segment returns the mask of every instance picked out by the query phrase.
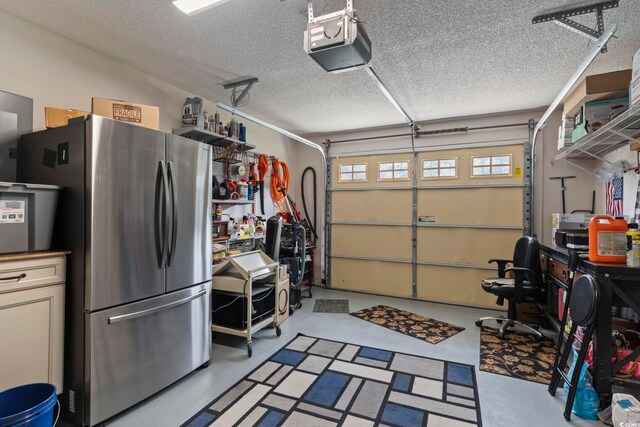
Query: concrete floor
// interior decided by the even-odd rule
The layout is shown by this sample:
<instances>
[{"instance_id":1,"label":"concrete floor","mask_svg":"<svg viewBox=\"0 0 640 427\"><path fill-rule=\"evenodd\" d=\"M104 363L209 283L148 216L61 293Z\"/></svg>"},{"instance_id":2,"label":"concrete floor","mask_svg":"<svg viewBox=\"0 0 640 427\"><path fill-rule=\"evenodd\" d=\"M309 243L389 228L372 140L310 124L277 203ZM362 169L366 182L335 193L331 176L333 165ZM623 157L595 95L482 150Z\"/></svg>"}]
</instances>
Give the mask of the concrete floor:
<instances>
[{"instance_id":1,"label":"concrete floor","mask_svg":"<svg viewBox=\"0 0 640 427\"><path fill-rule=\"evenodd\" d=\"M245 342L239 338L220 336L214 342L212 363L208 368L195 372L153 397L115 418L107 424L111 427L129 427L133 426L174 427L179 425L264 361L268 357L300 332L307 335L469 364L476 366L482 417L484 427L510 426L593 426L601 423L582 420L574 416L570 424L565 421L562 415L564 407L564 393L561 389L556 398L549 396L546 386L477 370L479 362L479 329L474 323L477 317L492 315L491 311L339 291L314 288L313 299L303 298L303 307L282 325L282 336L277 338L273 329L265 329L253 337L253 358L247 358ZM387 305L465 327L465 331L436 345L429 344L345 314L312 313L315 298L349 299L351 312L379 304Z\"/></svg>"}]
</instances>

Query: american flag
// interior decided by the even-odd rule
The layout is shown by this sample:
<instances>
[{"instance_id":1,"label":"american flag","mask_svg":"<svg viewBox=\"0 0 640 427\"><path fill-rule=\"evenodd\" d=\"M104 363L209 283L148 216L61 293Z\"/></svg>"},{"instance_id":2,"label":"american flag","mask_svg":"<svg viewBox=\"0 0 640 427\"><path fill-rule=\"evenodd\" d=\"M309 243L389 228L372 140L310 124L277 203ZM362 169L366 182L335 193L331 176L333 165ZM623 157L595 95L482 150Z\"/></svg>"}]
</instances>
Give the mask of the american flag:
<instances>
[{"instance_id":1,"label":"american flag","mask_svg":"<svg viewBox=\"0 0 640 427\"><path fill-rule=\"evenodd\" d=\"M617 177L606 183L606 211L607 215L614 216L621 216L623 209L623 177Z\"/></svg>"}]
</instances>

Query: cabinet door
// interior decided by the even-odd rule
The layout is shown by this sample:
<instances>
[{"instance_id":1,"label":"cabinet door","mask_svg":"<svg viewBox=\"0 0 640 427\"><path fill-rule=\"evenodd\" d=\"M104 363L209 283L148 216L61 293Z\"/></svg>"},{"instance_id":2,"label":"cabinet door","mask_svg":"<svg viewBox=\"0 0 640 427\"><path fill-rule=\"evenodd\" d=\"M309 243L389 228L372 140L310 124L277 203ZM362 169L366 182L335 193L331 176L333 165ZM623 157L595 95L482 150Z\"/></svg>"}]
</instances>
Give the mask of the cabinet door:
<instances>
[{"instance_id":1,"label":"cabinet door","mask_svg":"<svg viewBox=\"0 0 640 427\"><path fill-rule=\"evenodd\" d=\"M56 385L58 394L62 392L63 357L64 337L63 327L64 317L64 284L46 287L0 294L0 340L2 347L0 354L0 390L28 383L46 382Z\"/></svg>"}]
</instances>

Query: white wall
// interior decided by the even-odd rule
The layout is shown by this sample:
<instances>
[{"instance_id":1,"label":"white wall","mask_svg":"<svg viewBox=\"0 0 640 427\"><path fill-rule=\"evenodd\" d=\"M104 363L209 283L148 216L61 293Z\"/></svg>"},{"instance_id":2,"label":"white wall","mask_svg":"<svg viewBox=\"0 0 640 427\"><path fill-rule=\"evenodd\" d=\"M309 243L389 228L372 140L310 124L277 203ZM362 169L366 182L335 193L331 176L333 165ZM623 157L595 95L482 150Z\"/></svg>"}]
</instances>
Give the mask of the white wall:
<instances>
[{"instance_id":1,"label":"white wall","mask_svg":"<svg viewBox=\"0 0 640 427\"><path fill-rule=\"evenodd\" d=\"M638 188L639 175L633 171L624 173L623 180L624 187L623 198L623 215L634 218L635 214L635 206ZM616 162L620 160L626 161L630 167L637 167L637 151L631 151L626 145L605 156L604 159L609 162ZM597 187L600 201L598 207L601 213L605 212L605 183L598 183ZM605 162L599 162L596 167L606 166Z\"/></svg>"},{"instance_id":2,"label":"white wall","mask_svg":"<svg viewBox=\"0 0 640 427\"><path fill-rule=\"evenodd\" d=\"M181 111L185 98L193 95L167 83L149 76L131 67L82 46L70 40L0 11L0 50L3 56L0 68L0 90L34 98L33 130L44 130L44 106L50 106L91 111L91 97L100 97L126 100L160 107L160 127L162 131L169 132L180 125ZM258 146L257 151L272 154L290 163L292 141L272 131L245 121L249 141ZM267 197L267 216L272 215L274 211L271 199ZM205 109L215 112L214 102L205 100ZM244 209L239 207L231 211L232 215L241 216ZM219 111L225 124L231 117L228 113Z\"/></svg>"}]
</instances>

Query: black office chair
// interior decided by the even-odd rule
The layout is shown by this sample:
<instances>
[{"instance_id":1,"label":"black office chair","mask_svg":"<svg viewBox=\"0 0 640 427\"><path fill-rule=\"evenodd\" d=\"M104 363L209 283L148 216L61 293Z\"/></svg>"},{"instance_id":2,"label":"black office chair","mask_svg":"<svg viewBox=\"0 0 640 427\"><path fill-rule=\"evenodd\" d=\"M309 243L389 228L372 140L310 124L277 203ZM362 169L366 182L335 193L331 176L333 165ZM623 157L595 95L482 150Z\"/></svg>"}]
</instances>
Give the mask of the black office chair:
<instances>
[{"instance_id":1,"label":"black office chair","mask_svg":"<svg viewBox=\"0 0 640 427\"><path fill-rule=\"evenodd\" d=\"M491 259L489 263L497 262L498 266L498 277L489 278L482 281L484 291L497 296L497 304L502 306L506 298L508 302L508 317L481 317L476 322L477 326L481 327L484 320L495 320L502 324L498 334L500 338L504 339L507 328L517 324L535 333L539 338L543 335L535 328L517 320L516 303L536 303L541 301L543 297L542 276L540 265L539 245L536 238L526 236L520 238L516 243L514 251L513 260ZM504 276L508 272L513 272L515 279L509 279ZM514 265L511 267L505 267L510 263Z\"/></svg>"}]
</instances>

